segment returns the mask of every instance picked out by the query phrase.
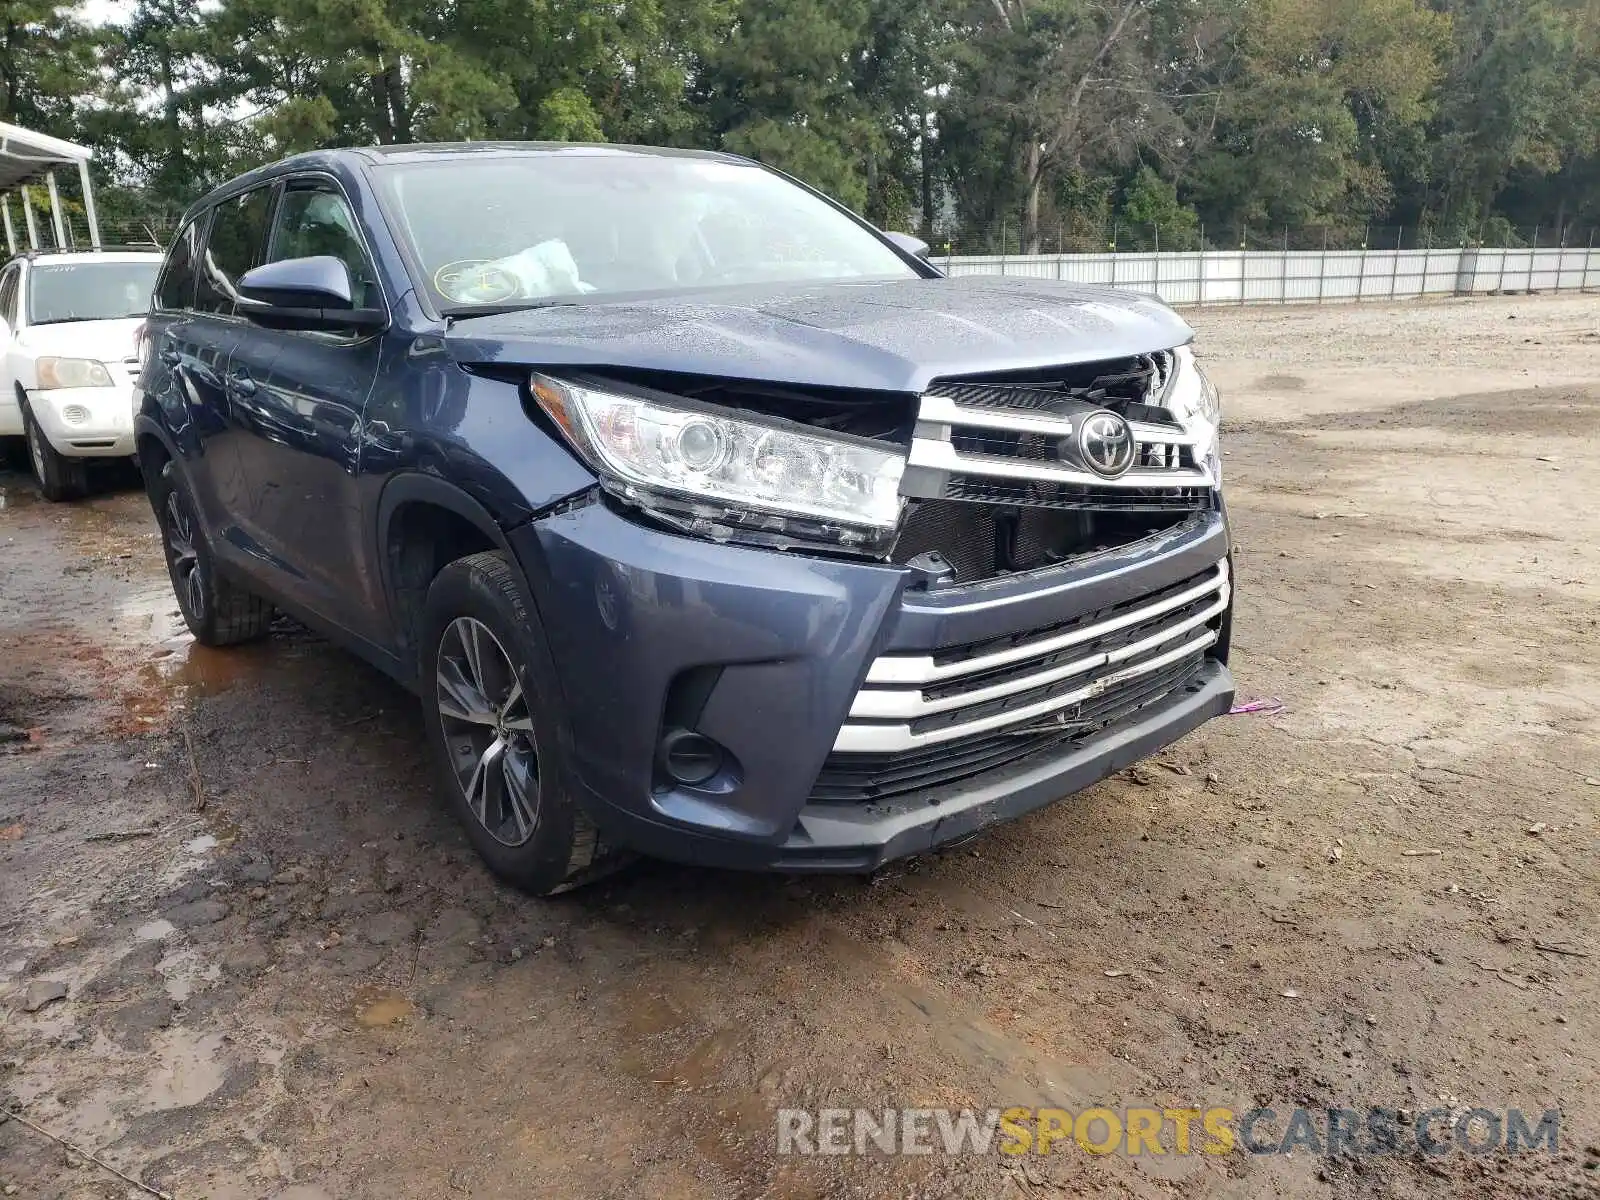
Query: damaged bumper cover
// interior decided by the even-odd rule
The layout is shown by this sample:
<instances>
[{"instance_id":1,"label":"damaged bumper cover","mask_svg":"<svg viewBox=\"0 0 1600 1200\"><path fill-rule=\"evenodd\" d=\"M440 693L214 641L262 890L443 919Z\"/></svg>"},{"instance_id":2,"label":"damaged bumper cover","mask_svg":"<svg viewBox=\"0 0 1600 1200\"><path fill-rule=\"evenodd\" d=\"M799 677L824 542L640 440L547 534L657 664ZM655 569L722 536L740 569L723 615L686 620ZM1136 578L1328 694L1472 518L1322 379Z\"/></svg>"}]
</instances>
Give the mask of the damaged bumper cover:
<instances>
[{"instance_id":1,"label":"damaged bumper cover","mask_svg":"<svg viewBox=\"0 0 1600 1200\"><path fill-rule=\"evenodd\" d=\"M1170 743L1230 706L1234 687L1226 665L1229 610L1208 618L1208 636L1197 642L1192 621L1143 674L1145 692L1093 728L1077 728L1083 679L1005 685L997 710L1018 705L1014 724L980 716L984 744L936 735L936 752L900 762L851 756L844 735L883 662L947 661L978 646L991 662L996 639L1092 652L1127 675L1128 653L1086 638L1137 619L1127 638L1148 637L1149 597L1182 595L1209 572L1225 581L1207 602L1227 604L1228 532L1223 512L1203 513L1169 531L1097 556L976 586L932 593L907 589L914 576L904 568L707 542L650 529L598 502L573 505L511 532L552 647L574 754L576 794L602 831L617 842L681 861L734 868L858 872L962 838L1080 790ZM666 750L686 731L703 740L693 773L680 770ZM1061 720L1057 736L1039 738L1039 711ZM996 687L987 669L974 694L983 701ZM1177 645L1194 648L1182 662L1170 661ZM1052 707L1051 687L1071 703Z\"/></svg>"}]
</instances>

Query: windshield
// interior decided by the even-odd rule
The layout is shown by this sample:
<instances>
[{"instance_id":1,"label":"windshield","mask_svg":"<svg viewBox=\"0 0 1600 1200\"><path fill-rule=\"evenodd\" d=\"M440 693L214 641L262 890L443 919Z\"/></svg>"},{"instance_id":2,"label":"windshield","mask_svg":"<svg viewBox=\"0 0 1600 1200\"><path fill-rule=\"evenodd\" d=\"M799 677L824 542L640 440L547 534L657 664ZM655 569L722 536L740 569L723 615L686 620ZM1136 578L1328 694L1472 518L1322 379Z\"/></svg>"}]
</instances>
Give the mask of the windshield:
<instances>
[{"instance_id":1,"label":"windshield","mask_svg":"<svg viewBox=\"0 0 1600 1200\"><path fill-rule=\"evenodd\" d=\"M757 166L686 157L582 153L460 157L424 164L386 164L377 176L435 298L446 311L681 289L728 284L918 277L905 261L850 217L803 189Z\"/></svg>"},{"instance_id":2,"label":"windshield","mask_svg":"<svg viewBox=\"0 0 1600 1200\"><path fill-rule=\"evenodd\" d=\"M147 261L80 262L34 265L29 276L28 318L33 325L76 321L115 319L144 315L149 311L160 260L153 258Z\"/></svg>"}]
</instances>

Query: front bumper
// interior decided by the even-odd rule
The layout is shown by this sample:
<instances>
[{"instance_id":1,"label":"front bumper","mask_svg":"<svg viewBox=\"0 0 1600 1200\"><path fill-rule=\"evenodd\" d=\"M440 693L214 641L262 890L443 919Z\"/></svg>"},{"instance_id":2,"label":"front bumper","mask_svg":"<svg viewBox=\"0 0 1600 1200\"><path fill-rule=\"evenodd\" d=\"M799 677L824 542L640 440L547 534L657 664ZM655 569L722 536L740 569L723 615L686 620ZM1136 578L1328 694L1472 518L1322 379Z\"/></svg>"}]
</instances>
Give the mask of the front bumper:
<instances>
[{"instance_id":1,"label":"front bumper","mask_svg":"<svg viewBox=\"0 0 1600 1200\"><path fill-rule=\"evenodd\" d=\"M109 457L128 456L134 453L134 398L132 385L32 391L28 397L29 408L45 437L57 452L67 457Z\"/></svg>"},{"instance_id":2,"label":"front bumper","mask_svg":"<svg viewBox=\"0 0 1600 1200\"><path fill-rule=\"evenodd\" d=\"M655 855L713 866L804 872L866 872L898 859L930 851L1068 797L1155 753L1213 717L1227 712L1234 701L1234 683L1226 665L1211 658L1184 687L1142 712L1135 719L1113 726L1059 755L1043 754L1002 770L975 777L964 784L856 806L809 802L798 814L793 833L781 845L753 853L750 847L695 837L652 842L644 847Z\"/></svg>"},{"instance_id":3,"label":"front bumper","mask_svg":"<svg viewBox=\"0 0 1600 1200\"><path fill-rule=\"evenodd\" d=\"M512 534L546 629L561 684L577 793L609 838L654 856L734 868L858 872L956 840L1080 790L1177 739L1232 704L1233 683L1225 665L1227 613L1220 614L1218 639L1183 662L1168 691L1148 691L1137 706L1079 737L1068 730L1037 752L1001 758L978 774L930 776L928 785L844 801L826 787L850 741L842 732L876 663L978 645L1120 609L1219 569L1230 549L1224 516L1207 512L1161 535L1089 559L981 585L932 594L904 591L910 575L900 567L830 560L699 541L645 529L596 502L521 527ZM700 786L675 785L661 770L657 750L669 729L698 731L729 752L722 768Z\"/></svg>"}]
</instances>

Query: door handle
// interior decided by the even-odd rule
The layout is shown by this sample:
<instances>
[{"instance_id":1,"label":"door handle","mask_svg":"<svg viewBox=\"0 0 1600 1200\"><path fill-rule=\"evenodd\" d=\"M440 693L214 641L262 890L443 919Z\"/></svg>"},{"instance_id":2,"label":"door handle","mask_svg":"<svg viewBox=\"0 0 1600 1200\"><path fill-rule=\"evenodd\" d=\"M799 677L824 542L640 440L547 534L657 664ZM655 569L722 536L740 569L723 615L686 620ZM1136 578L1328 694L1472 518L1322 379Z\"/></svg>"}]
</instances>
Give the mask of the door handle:
<instances>
[{"instance_id":1,"label":"door handle","mask_svg":"<svg viewBox=\"0 0 1600 1200\"><path fill-rule=\"evenodd\" d=\"M229 391L234 394L247 397L253 395L257 389L257 385L249 371L242 367L231 372L228 377L227 386Z\"/></svg>"},{"instance_id":2,"label":"door handle","mask_svg":"<svg viewBox=\"0 0 1600 1200\"><path fill-rule=\"evenodd\" d=\"M365 440L375 446L392 454L404 455L410 452L414 439L408 431L393 431L388 424L380 419L366 422L365 429Z\"/></svg>"},{"instance_id":3,"label":"door handle","mask_svg":"<svg viewBox=\"0 0 1600 1200\"><path fill-rule=\"evenodd\" d=\"M158 354L160 361L169 366L177 366L181 361L181 355L177 348L168 346L161 348Z\"/></svg>"}]
</instances>

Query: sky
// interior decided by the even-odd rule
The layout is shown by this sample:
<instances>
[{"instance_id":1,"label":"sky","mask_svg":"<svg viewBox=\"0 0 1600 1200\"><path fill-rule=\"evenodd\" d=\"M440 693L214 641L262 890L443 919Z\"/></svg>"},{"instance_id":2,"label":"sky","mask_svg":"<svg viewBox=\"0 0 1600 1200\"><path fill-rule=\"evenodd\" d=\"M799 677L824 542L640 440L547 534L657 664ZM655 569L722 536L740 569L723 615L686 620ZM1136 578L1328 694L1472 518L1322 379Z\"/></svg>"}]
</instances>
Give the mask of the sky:
<instances>
[{"instance_id":1,"label":"sky","mask_svg":"<svg viewBox=\"0 0 1600 1200\"><path fill-rule=\"evenodd\" d=\"M85 0L78 8L86 22L95 25L101 25L127 15L133 7L132 0Z\"/></svg>"}]
</instances>

